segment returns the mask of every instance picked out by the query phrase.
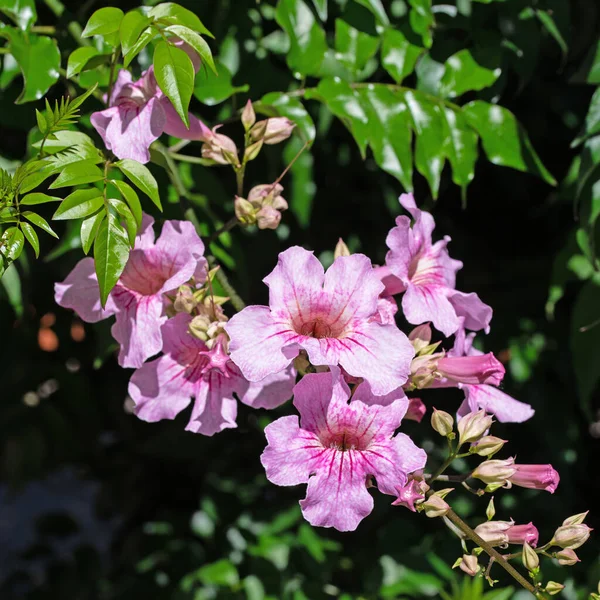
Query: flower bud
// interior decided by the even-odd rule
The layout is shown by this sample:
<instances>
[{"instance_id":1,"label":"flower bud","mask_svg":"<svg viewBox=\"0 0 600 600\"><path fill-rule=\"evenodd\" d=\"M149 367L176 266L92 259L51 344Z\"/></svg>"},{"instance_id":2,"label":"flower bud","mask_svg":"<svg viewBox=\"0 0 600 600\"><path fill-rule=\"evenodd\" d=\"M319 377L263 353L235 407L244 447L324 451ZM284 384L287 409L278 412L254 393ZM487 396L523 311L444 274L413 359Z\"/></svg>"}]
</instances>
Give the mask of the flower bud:
<instances>
[{"instance_id":1,"label":"flower bud","mask_svg":"<svg viewBox=\"0 0 600 600\"><path fill-rule=\"evenodd\" d=\"M570 548L566 548L568 549L563 549L555 554L555 558L557 559L559 564L563 566L572 566L581 561L580 560L574 550Z\"/></svg>"},{"instance_id":2,"label":"flower bud","mask_svg":"<svg viewBox=\"0 0 600 600\"><path fill-rule=\"evenodd\" d=\"M190 314L194 309L198 303L190 287L188 286L181 286L178 290L175 298L173 302L173 308L176 313L183 312Z\"/></svg>"},{"instance_id":3,"label":"flower bud","mask_svg":"<svg viewBox=\"0 0 600 600\"><path fill-rule=\"evenodd\" d=\"M488 520L492 520L495 515L496 511L495 510L494 500L493 496L490 500L486 509L486 516Z\"/></svg>"},{"instance_id":4,"label":"flower bud","mask_svg":"<svg viewBox=\"0 0 600 600\"><path fill-rule=\"evenodd\" d=\"M433 413L431 419L431 425L434 430L441 435L445 437L452 433L453 429L454 420L452 416L447 412L438 410L434 408Z\"/></svg>"},{"instance_id":5,"label":"flower bud","mask_svg":"<svg viewBox=\"0 0 600 600\"><path fill-rule=\"evenodd\" d=\"M545 588L545 592L551 595L555 595L559 593L563 590L565 586L557 582L549 581Z\"/></svg>"},{"instance_id":6,"label":"flower bud","mask_svg":"<svg viewBox=\"0 0 600 600\"><path fill-rule=\"evenodd\" d=\"M583 523L589 511L585 511L587 512L577 514L570 517L569 517L563 521L562 525L574 525Z\"/></svg>"},{"instance_id":7,"label":"flower bud","mask_svg":"<svg viewBox=\"0 0 600 600\"><path fill-rule=\"evenodd\" d=\"M253 126L256 121L256 116L251 100L248 100L244 109L241 116L241 120L244 127L245 131L247 131Z\"/></svg>"},{"instance_id":8,"label":"flower bud","mask_svg":"<svg viewBox=\"0 0 600 600\"><path fill-rule=\"evenodd\" d=\"M429 490L429 486L422 480L414 478L409 480L405 486L397 486L396 489L398 496L396 500L391 504L399 506L403 506L416 513L415 502L419 502L425 499L425 493Z\"/></svg>"},{"instance_id":9,"label":"flower bud","mask_svg":"<svg viewBox=\"0 0 600 600\"><path fill-rule=\"evenodd\" d=\"M430 518L440 517L446 515L450 507L442 497L437 493L432 495L428 498L420 505L425 512L426 516Z\"/></svg>"},{"instance_id":10,"label":"flower bud","mask_svg":"<svg viewBox=\"0 0 600 600\"><path fill-rule=\"evenodd\" d=\"M472 555L463 555L461 562L459 564L459 568L468 575L473 576L477 574L479 569L477 557Z\"/></svg>"},{"instance_id":11,"label":"flower bud","mask_svg":"<svg viewBox=\"0 0 600 600\"><path fill-rule=\"evenodd\" d=\"M412 420L420 423L422 419L426 412L426 407L420 398L410 398L408 407L407 412L403 418L407 420Z\"/></svg>"},{"instance_id":12,"label":"flower bud","mask_svg":"<svg viewBox=\"0 0 600 600\"><path fill-rule=\"evenodd\" d=\"M470 451L471 452L484 457L490 456L498 452L503 446L506 441L494 436L485 436L471 446Z\"/></svg>"},{"instance_id":13,"label":"flower bud","mask_svg":"<svg viewBox=\"0 0 600 600\"><path fill-rule=\"evenodd\" d=\"M477 478L488 484L501 486L505 484L509 478L515 473L514 458L510 458L505 460L487 460L480 464L472 473L472 477Z\"/></svg>"},{"instance_id":14,"label":"flower bud","mask_svg":"<svg viewBox=\"0 0 600 600\"><path fill-rule=\"evenodd\" d=\"M189 324L188 328L191 334L195 337L205 342L209 339L210 335L209 336L208 331L211 325L211 320L208 316L204 315L198 315L193 318Z\"/></svg>"},{"instance_id":15,"label":"flower bud","mask_svg":"<svg viewBox=\"0 0 600 600\"><path fill-rule=\"evenodd\" d=\"M343 238L339 238L334 251L334 260L339 257L342 256L349 256L352 254L351 253L348 247L342 239Z\"/></svg>"},{"instance_id":16,"label":"flower bud","mask_svg":"<svg viewBox=\"0 0 600 600\"><path fill-rule=\"evenodd\" d=\"M525 568L529 571L533 571L539 568L539 556L531 546L525 542L524 542L523 546L522 561Z\"/></svg>"},{"instance_id":17,"label":"flower bud","mask_svg":"<svg viewBox=\"0 0 600 600\"><path fill-rule=\"evenodd\" d=\"M295 126L292 121L285 117L279 117L275 118L270 118L265 121L258 121L250 131L251 140L257 140L262 139L265 144L271 145L279 143L290 137Z\"/></svg>"},{"instance_id":18,"label":"flower bud","mask_svg":"<svg viewBox=\"0 0 600 600\"><path fill-rule=\"evenodd\" d=\"M509 478L511 483L518 486L533 489L538 489L547 491L553 494L556 489L560 480L559 474L550 464L542 465L525 465L515 464L515 473Z\"/></svg>"},{"instance_id":19,"label":"flower bud","mask_svg":"<svg viewBox=\"0 0 600 600\"><path fill-rule=\"evenodd\" d=\"M203 158L213 161L214 164L219 164L223 165L230 164L235 166L239 166L238 151L236 146L232 139L227 136L215 132L219 126L217 126L206 136L206 140L201 149L201 154Z\"/></svg>"},{"instance_id":20,"label":"flower bud","mask_svg":"<svg viewBox=\"0 0 600 600\"><path fill-rule=\"evenodd\" d=\"M507 530L508 542L514 544L522 544L526 543L535 548L537 545L539 538L539 533L536 527L531 522L527 524L514 525Z\"/></svg>"},{"instance_id":21,"label":"flower bud","mask_svg":"<svg viewBox=\"0 0 600 600\"><path fill-rule=\"evenodd\" d=\"M477 526L474 530L483 540L494 546L508 544L509 539L507 533L508 529L513 525L513 521L488 521Z\"/></svg>"},{"instance_id":22,"label":"flower bud","mask_svg":"<svg viewBox=\"0 0 600 600\"><path fill-rule=\"evenodd\" d=\"M575 549L583 545L588 539L592 530L591 528L584 524L577 524L573 525L563 525L556 530L550 543L566 549L566 548Z\"/></svg>"},{"instance_id":23,"label":"flower bud","mask_svg":"<svg viewBox=\"0 0 600 600\"><path fill-rule=\"evenodd\" d=\"M258 141L245 148L244 157L244 163L254 160L258 155L263 145L263 140L258 140Z\"/></svg>"},{"instance_id":24,"label":"flower bud","mask_svg":"<svg viewBox=\"0 0 600 600\"><path fill-rule=\"evenodd\" d=\"M474 442L480 439L491 426L493 421L491 416L487 415L484 410L478 410L480 411L470 413L463 417L458 423L457 427L459 435L459 445Z\"/></svg>"},{"instance_id":25,"label":"flower bud","mask_svg":"<svg viewBox=\"0 0 600 600\"><path fill-rule=\"evenodd\" d=\"M259 229L276 229L279 224L281 220L281 212L270 206L266 206L261 208L256 215L256 219Z\"/></svg>"},{"instance_id":26,"label":"flower bud","mask_svg":"<svg viewBox=\"0 0 600 600\"><path fill-rule=\"evenodd\" d=\"M256 224L256 215L257 211L251 203L247 200L236 195L234 202L234 208L235 214L237 218L242 224L247 225Z\"/></svg>"},{"instance_id":27,"label":"flower bud","mask_svg":"<svg viewBox=\"0 0 600 600\"><path fill-rule=\"evenodd\" d=\"M480 384L497 385L501 383L505 373L505 368L495 357L492 353L479 355L456 357L451 356L440 359L438 363L438 371L442 376L455 382L476 385Z\"/></svg>"},{"instance_id":28,"label":"flower bud","mask_svg":"<svg viewBox=\"0 0 600 600\"><path fill-rule=\"evenodd\" d=\"M429 323L425 323L416 327L409 333L408 337L416 351L418 353L426 347L430 345L432 336L432 331Z\"/></svg>"}]
</instances>

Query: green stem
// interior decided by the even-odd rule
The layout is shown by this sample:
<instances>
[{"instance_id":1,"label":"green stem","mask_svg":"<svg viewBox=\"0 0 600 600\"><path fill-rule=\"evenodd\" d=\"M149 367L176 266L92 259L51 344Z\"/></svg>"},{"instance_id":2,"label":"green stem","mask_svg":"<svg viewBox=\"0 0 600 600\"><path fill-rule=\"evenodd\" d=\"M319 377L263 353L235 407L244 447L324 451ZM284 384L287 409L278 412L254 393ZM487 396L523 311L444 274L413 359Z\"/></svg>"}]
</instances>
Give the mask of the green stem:
<instances>
[{"instance_id":1,"label":"green stem","mask_svg":"<svg viewBox=\"0 0 600 600\"><path fill-rule=\"evenodd\" d=\"M197 164L204 165L206 164L206 159L199 157L190 156L177 153L173 152L169 152L171 157L176 160L193 164Z\"/></svg>"},{"instance_id":2,"label":"green stem","mask_svg":"<svg viewBox=\"0 0 600 600\"><path fill-rule=\"evenodd\" d=\"M31 29L32 33L40 34L53 35L56 33L56 28L53 26L33 26Z\"/></svg>"},{"instance_id":3,"label":"green stem","mask_svg":"<svg viewBox=\"0 0 600 600\"><path fill-rule=\"evenodd\" d=\"M243 187L245 171L245 162L239 168L235 169L236 176L237 190L237 195L242 197L243 193Z\"/></svg>"},{"instance_id":4,"label":"green stem","mask_svg":"<svg viewBox=\"0 0 600 600\"><path fill-rule=\"evenodd\" d=\"M237 217L233 217L219 228L218 230L211 235L207 242L209 245L218 239L222 234L227 232L234 228L234 227L240 223Z\"/></svg>"},{"instance_id":5,"label":"green stem","mask_svg":"<svg viewBox=\"0 0 600 600\"><path fill-rule=\"evenodd\" d=\"M542 597L538 589L533 585L514 568L496 549L483 539L472 529L450 508L445 516L466 536L485 551L496 562L502 566L521 586L538 598Z\"/></svg>"}]
</instances>

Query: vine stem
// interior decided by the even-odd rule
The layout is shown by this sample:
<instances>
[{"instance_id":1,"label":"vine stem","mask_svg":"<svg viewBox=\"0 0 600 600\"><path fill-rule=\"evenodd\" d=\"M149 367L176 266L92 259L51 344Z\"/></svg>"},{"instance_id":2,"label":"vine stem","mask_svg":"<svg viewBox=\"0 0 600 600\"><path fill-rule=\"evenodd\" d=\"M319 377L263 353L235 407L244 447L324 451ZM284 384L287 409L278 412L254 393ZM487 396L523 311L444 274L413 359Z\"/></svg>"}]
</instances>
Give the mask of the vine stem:
<instances>
[{"instance_id":1,"label":"vine stem","mask_svg":"<svg viewBox=\"0 0 600 600\"><path fill-rule=\"evenodd\" d=\"M472 529L450 508L445 516L466 536L485 551L493 560L501 566L524 588L538 598L542 597L537 589L510 564L496 549L483 539Z\"/></svg>"}]
</instances>

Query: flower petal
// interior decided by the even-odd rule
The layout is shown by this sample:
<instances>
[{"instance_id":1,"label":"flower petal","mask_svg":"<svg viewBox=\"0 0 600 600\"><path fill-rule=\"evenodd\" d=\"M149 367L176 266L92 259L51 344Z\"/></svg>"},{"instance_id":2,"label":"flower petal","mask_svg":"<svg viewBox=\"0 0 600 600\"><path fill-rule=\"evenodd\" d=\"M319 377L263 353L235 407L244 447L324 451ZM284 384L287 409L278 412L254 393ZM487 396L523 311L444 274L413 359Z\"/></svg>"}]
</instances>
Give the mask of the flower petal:
<instances>
[{"instance_id":1,"label":"flower petal","mask_svg":"<svg viewBox=\"0 0 600 600\"><path fill-rule=\"evenodd\" d=\"M448 336L456 332L460 325L460 321L447 297L447 288L438 285L420 286L410 284L402 300L403 311L408 322L416 325L431 321L438 330Z\"/></svg>"},{"instance_id":2,"label":"flower petal","mask_svg":"<svg viewBox=\"0 0 600 600\"><path fill-rule=\"evenodd\" d=\"M463 318L463 327L470 330L475 331L483 330L489 333L490 324L493 314L492 308L481 301L479 297L476 293L466 293L455 291L447 297L454 308L456 315Z\"/></svg>"},{"instance_id":3,"label":"flower petal","mask_svg":"<svg viewBox=\"0 0 600 600\"><path fill-rule=\"evenodd\" d=\"M499 389L490 385L464 385L463 388L467 402L472 406L475 404L478 408L485 410L488 413L495 415L500 422L515 422L520 423L529 419L534 415L535 411L530 405L519 401L513 398Z\"/></svg>"},{"instance_id":4,"label":"flower petal","mask_svg":"<svg viewBox=\"0 0 600 600\"><path fill-rule=\"evenodd\" d=\"M389 275L385 272L381 273L387 281L383 282L391 289L386 293L399 293L398 284L391 277L399 278L401 285L405 285L408 281L411 264L419 249L413 247L413 241L409 218L405 216L400 216L396 218L396 226L390 230L386 238L386 244L390 250L386 256L386 265L389 269L392 275Z\"/></svg>"},{"instance_id":5,"label":"flower petal","mask_svg":"<svg viewBox=\"0 0 600 600\"><path fill-rule=\"evenodd\" d=\"M164 127L164 132L168 135L182 139L205 141L211 136L212 132L202 121L189 112L188 115L190 125L189 130L185 125L180 117L167 97L164 97L160 99L162 107L165 113L166 119Z\"/></svg>"},{"instance_id":6,"label":"flower petal","mask_svg":"<svg viewBox=\"0 0 600 600\"><path fill-rule=\"evenodd\" d=\"M296 378L296 371L292 365L277 373L268 376L262 380L257 382L247 382L234 364L232 368L238 371L241 382L237 382L236 392L241 402L254 408L274 409L291 399Z\"/></svg>"}]
</instances>

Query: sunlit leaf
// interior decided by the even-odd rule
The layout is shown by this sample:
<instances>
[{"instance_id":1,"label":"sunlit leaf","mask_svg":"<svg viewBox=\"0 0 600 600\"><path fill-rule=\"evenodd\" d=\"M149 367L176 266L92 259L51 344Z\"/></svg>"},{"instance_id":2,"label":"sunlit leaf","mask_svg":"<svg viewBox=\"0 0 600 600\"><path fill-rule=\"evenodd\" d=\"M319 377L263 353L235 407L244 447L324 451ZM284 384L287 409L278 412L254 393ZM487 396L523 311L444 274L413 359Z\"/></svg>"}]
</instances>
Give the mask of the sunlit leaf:
<instances>
[{"instance_id":1,"label":"sunlit leaf","mask_svg":"<svg viewBox=\"0 0 600 600\"><path fill-rule=\"evenodd\" d=\"M82 34L83 37L89 37L95 35L107 36L118 31L124 14L121 9L114 7L105 7L97 10L90 17Z\"/></svg>"},{"instance_id":2,"label":"sunlit leaf","mask_svg":"<svg viewBox=\"0 0 600 600\"><path fill-rule=\"evenodd\" d=\"M157 207L162 210L158 187L156 180L147 167L136 161L129 159L122 159L115 164L132 183L148 196Z\"/></svg>"}]
</instances>

